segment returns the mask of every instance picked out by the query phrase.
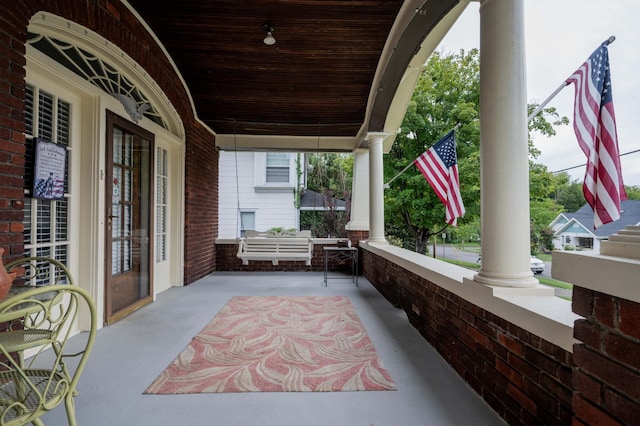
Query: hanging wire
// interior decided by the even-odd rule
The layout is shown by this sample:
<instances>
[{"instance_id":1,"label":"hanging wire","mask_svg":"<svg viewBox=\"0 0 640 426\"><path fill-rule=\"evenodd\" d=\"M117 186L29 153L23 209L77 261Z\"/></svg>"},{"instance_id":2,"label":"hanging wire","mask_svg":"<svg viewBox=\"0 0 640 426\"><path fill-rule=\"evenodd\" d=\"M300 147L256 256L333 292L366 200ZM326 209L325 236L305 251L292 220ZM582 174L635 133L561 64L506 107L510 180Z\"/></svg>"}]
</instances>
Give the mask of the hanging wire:
<instances>
[{"instance_id":1,"label":"hanging wire","mask_svg":"<svg viewBox=\"0 0 640 426\"><path fill-rule=\"evenodd\" d=\"M241 237L241 232L244 228L244 226L240 204L239 178L238 170L237 146L236 123L234 119L233 130L234 128L234 165L235 169L236 189L237 212L236 217L236 238L240 235Z\"/></svg>"}]
</instances>

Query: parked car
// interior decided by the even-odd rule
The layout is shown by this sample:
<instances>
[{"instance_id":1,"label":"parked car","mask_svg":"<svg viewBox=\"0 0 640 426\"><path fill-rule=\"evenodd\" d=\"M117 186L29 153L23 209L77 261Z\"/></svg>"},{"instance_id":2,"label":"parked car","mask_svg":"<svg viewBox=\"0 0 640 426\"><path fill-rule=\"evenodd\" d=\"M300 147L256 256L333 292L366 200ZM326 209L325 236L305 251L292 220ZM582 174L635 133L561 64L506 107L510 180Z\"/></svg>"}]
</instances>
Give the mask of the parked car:
<instances>
[{"instance_id":1,"label":"parked car","mask_svg":"<svg viewBox=\"0 0 640 426\"><path fill-rule=\"evenodd\" d=\"M541 274L545 269L545 263L541 260L534 256L531 256L530 261L530 267L531 271L535 274ZM481 255L479 255L478 260L478 264L481 264Z\"/></svg>"},{"instance_id":2,"label":"parked car","mask_svg":"<svg viewBox=\"0 0 640 426\"><path fill-rule=\"evenodd\" d=\"M545 269L545 263L541 260L534 256L531 256L530 261L530 265L531 271L535 274L541 274Z\"/></svg>"}]
</instances>

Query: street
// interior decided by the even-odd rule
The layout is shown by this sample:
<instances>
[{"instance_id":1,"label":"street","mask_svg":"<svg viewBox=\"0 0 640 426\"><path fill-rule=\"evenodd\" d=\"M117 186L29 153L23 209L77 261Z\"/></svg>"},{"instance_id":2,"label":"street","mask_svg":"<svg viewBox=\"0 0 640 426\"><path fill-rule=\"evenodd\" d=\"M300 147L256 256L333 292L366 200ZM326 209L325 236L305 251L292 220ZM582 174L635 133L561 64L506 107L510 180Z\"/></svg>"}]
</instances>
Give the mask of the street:
<instances>
[{"instance_id":1,"label":"street","mask_svg":"<svg viewBox=\"0 0 640 426\"><path fill-rule=\"evenodd\" d=\"M466 251L460 250L456 247L450 244L444 245L440 244L436 246L436 257L474 263L478 263L479 252ZM551 262L545 262L545 271L540 274L534 275L537 277L551 278ZM430 249L434 248L430 245Z\"/></svg>"}]
</instances>

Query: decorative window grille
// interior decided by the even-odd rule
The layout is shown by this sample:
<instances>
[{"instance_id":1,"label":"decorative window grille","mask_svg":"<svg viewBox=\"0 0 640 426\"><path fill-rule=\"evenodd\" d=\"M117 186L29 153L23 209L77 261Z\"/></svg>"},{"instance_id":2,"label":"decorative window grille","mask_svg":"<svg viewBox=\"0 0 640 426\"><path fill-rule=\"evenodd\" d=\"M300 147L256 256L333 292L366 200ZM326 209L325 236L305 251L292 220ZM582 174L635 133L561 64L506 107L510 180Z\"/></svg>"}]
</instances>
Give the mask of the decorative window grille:
<instances>
[{"instance_id":1,"label":"decorative window grille","mask_svg":"<svg viewBox=\"0 0 640 426\"><path fill-rule=\"evenodd\" d=\"M129 96L139 105L149 104L149 108L145 111L143 115L166 129L166 124L149 100L134 84L113 65L74 45L43 35L29 32L27 42L32 46L79 76L110 94L120 94Z\"/></svg>"},{"instance_id":2,"label":"decorative window grille","mask_svg":"<svg viewBox=\"0 0 640 426\"><path fill-rule=\"evenodd\" d=\"M69 189L70 178L69 174L72 151L70 145L71 104L32 85L26 85L25 121L27 137L25 159L25 180L24 192L26 196L24 202L24 230L25 256L37 256L54 258L68 266L70 244L69 213L69 208L71 196ZM36 138L42 138L65 147L67 151L64 181L65 185L63 198L58 200L35 199L30 196L33 188L34 168L34 150ZM53 274L39 274L32 280L31 285L47 285L55 283Z\"/></svg>"},{"instance_id":3,"label":"decorative window grille","mask_svg":"<svg viewBox=\"0 0 640 426\"><path fill-rule=\"evenodd\" d=\"M289 183L289 175L290 157L289 153L266 153L266 183Z\"/></svg>"},{"instance_id":4,"label":"decorative window grille","mask_svg":"<svg viewBox=\"0 0 640 426\"><path fill-rule=\"evenodd\" d=\"M156 164L156 240L156 262L161 262L167 260L167 222L168 202L167 198L168 190L168 153L166 149L157 147Z\"/></svg>"}]
</instances>

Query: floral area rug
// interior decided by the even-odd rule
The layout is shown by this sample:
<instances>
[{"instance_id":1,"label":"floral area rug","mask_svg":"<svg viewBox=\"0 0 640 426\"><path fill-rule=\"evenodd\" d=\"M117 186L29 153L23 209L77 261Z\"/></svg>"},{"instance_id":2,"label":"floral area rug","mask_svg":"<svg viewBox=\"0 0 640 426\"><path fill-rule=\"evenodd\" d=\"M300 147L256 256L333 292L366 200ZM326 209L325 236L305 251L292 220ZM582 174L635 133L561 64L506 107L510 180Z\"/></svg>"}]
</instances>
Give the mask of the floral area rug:
<instances>
[{"instance_id":1,"label":"floral area rug","mask_svg":"<svg viewBox=\"0 0 640 426\"><path fill-rule=\"evenodd\" d=\"M325 297L243 297L232 298L211 321L155 380L143 393L150 394L170 394L244 392L308 392L394 390L395 384L383 365L349 298L343 296Z\"/></svg>"}]
</instances>

